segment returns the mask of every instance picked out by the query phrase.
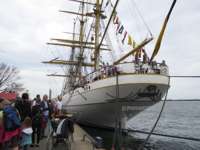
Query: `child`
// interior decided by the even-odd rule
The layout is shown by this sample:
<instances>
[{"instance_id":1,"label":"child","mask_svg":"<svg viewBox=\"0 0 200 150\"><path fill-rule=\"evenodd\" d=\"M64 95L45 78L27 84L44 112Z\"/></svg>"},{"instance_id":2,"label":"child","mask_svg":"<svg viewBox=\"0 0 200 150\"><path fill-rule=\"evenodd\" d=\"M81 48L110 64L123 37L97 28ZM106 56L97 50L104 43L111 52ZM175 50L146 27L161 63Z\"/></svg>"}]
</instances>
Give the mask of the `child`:
<instances>
[{"instance_id":1,"label":"child","mask_svg":"<svg viewBox=\"0 0 200 150\"><path fill-rule=\"evenodd\" d=\"M33 133L32 126L32 121L30 117L26 117L22 125L22 137L21 142L22 150L28 150L29 145L33 144L32 143L32 131Z\"/></svg>"}]
</instances>

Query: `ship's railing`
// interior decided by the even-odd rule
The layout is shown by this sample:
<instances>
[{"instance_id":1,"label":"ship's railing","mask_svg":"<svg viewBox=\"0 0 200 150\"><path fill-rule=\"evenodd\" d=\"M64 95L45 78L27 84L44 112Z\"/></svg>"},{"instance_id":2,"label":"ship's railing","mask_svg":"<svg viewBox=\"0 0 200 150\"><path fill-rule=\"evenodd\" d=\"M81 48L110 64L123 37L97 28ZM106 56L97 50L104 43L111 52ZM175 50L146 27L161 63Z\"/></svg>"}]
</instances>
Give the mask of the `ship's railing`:
<instances>
[{"instance_id":1,"label":"ship's railing","mask_svg":"<svg viewBox=\"0 0 200 150\"><path fill-rule=\"evenodd\" d=\"M137 62L139 63L131 62L125 62L127 63L122 63L118 65L114 66L111 66L107 65L100 67L102 68L98 70L91 73L86 76L81 80L79 80L79 83L76 83L80 86L84 86L83 87L88 83L92 83L92 82L104 79L118 75L127 74L153 74L168 75L168 69L167 65L164 64L166 63L159 63L155 62L149 63Z\"/></svg>"},{"instance_id":2,"label":"ship's railing","mask_svg":"<svg viewBox=\"0 0 200 150\"><path fill-rule=\"evenodd\" d=\"M139 62L137 63L130 62L126 63L123 63L116 66L118 67L120 72L125 73L142 74L156 74L167 75L169 74L167 64L166 66L165 62L161 63L154 62L148 63Z\"/></svg>"}]
</instances>

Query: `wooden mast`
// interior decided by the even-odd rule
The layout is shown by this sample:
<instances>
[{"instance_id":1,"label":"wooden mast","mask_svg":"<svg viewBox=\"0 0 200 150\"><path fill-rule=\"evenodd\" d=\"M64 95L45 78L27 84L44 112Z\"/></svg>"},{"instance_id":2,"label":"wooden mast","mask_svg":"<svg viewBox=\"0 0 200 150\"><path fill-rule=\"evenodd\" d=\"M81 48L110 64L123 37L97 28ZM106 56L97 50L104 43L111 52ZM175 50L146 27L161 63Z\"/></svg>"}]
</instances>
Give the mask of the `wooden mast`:
<instances>
[{"instance_id":1,"label":"wooden mast","mask_svg":"<svg viewBox=\"0 0 200 150\"><path fill-rule=\"evenodd\" d=\"M96 15L95 19L96 17L95 28L95 45L94 58L94 62L95 68L94 68L95 70L99 69L100 55L100 51L98 47L99 45L99 33L100 17L100 1L98 0L96 0L96 4L95 17Z\"/></svg>"},{"instance_id":2,"label":"wooden mast","mask_svg":"<svg viewBox=\"0 0 200 150\"><path fill-rule=\"evenodd\" d=\"M62 91L62 95L66 94L64 93L67 92L66 90L70 91L72 88L73 86L74 88L74 83L76 79L76 77L74 75L74 66L70 65L72 66L69 66L68 73L69 71L69 76L65 76L65 81L63 85ZM74 61L75 51L75 46L72 46L71 49L70 61ZM73 30L72 40L75 40L75 32L76 26L76 22L74 19ZM74 45L73 42L72 45ZM70 88L67 88L68 87Z\"/></svg>"},{"instance_id":3,"label":"wooden mast","mask_svg":"<svg viewBox=\"0 0 200 150\"><path fill-rule=\"evenodd\" d=\"M83 16L84 12L84 0L83 1L81 4L82 5L81 10L81 12L82 16L81 14L80 25L80 34L79 38L80 44L80 50L78 58L78 63L76 67L76 71L75 73L76 75L74 76L78 76L81 77L82 73L83 56L84 49L83 44L84 32L84 28L83 30L84 26L84 14Z\"/></svg>"},{"instance_id":4,"label":"wooden mast","mask_svg":"<svg viewBox=\"0 0 200 150\"><path fill-rule=\"evenodd\" d=\"M115 11L116 11L116 9L118 5L119 0L116 0L116 2L112 11L112 13L107 24L105 31L104 30L103 35L100 41L99 38L99 28L100 20L100 16L102 16L101 11L102 3L100 6L99 1L100 0L97 0L96 9L97 9L96 12L96 30L95 35L97 36L97 40L95 42L96 46L95 44L95 51L94 55L95 57L95 61L94 66L95 64L95 70L99 68L99 64L100 60L99 61L100 55L100 50L101 50L100 48L102 44L106 34L109 26L110 24Z\"/></svg>"}]
</instances>

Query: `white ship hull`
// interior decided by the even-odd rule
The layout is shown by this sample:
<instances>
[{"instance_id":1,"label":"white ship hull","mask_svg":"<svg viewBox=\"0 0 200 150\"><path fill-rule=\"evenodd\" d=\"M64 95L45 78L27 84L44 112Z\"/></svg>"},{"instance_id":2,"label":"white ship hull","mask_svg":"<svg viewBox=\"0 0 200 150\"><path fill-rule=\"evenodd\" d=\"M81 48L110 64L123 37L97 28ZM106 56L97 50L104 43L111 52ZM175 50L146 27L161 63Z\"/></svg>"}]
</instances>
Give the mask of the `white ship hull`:
<instances>
[{"instance_id":1,"label":"white ship hull","mask_svg":"<svg viewBox=\"0 0 200 150\"><path fill-rule=\"evenodd\" d=\"M109 127L113 128L115 125L116 117L118 117L121 109L122 111L123 123L127 122L124 119L128 120L144 110L160 101L165 94L169 87L168 82L169 78L163 75L149 74L127 74L125 75L119 75L117 80L117 77L112 77L96 81L88 84L83 88L79 88L75 90L73 94L67 93L69 94L64 95L63 100L63 104L64 108L69 112L74 114L78 122L84 124L102 127ZM116 98L116 92L118 88L119 94L118 98ZM117 81L119 86L116 86Z\"/></svg>"}]
</instances>

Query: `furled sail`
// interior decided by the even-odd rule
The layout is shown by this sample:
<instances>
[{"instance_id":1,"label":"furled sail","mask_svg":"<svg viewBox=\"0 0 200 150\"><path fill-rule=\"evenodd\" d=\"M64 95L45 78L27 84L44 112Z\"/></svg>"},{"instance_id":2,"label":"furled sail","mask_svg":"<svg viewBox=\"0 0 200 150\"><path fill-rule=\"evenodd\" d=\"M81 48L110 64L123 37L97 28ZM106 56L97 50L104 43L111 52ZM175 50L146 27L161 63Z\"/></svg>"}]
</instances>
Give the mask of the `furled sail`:
<instances>
[{"instance_id":1,"label":"furled sail","mask_svg":"<svg viewBox=\"0 0 200 150\"><path fill-rule=\"evenodd\" d=\"M156 43L153 53L151 57L150 61L152 61L156 55L157 55L160 48L164 33L169 19L173 9L175 5L177 0L174 0L168 13L166 17L162 28Z\"/></svg>"}]
</instances>

